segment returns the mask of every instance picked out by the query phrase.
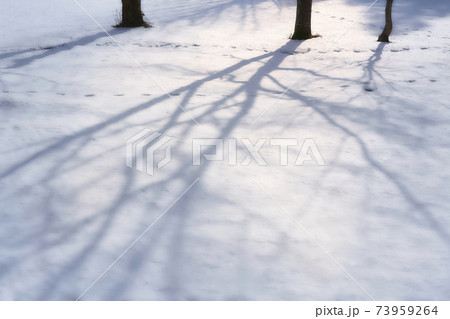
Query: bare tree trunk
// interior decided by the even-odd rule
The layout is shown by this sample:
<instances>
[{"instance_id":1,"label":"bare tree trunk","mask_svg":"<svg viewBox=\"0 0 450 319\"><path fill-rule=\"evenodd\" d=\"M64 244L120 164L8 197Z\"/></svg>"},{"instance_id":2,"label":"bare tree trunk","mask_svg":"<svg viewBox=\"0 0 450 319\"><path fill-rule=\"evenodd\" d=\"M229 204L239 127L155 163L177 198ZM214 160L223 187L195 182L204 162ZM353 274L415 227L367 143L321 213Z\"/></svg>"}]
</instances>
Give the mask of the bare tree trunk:
<instances>
[{"instance_id":1,"label":"bare tree trunk","mask_svg":"<svg viewBox=\"0 0 450 319\"><path fill-rule=\"evenodd\" d=\"M292 39L297 40L303 40L312 38L311 29L311 18L312 4L312 0L297 0L297 7L295 27L294 34L292 35Z\"/></svg>"},{"instance_id":2,"label":"bare tree trunk","mask_svg":"<svg viewBox=\"0 0 450 319\"><path fill-rule=\"evenodd\" d=\"M122 0L122 20L118 27L137 27L144 26L148 27L148 24L144 20L143 14L141 8L141 0Z\"/></svg>"},{"instance_id":3,"label":"bare tree trunk","mask_svg":"<svg viewBox=\"0 0 450 319\"><path fill-rule=\"evenodd\" d=\"M391 33L393 28L392 15L392 11L393 1L395 0L387 0L386 2L385 17L386 22L385 23L385 27L383 31L379 36L378 41L381 42L390 42L389 37Z\"/></svg>"}]
</instances>

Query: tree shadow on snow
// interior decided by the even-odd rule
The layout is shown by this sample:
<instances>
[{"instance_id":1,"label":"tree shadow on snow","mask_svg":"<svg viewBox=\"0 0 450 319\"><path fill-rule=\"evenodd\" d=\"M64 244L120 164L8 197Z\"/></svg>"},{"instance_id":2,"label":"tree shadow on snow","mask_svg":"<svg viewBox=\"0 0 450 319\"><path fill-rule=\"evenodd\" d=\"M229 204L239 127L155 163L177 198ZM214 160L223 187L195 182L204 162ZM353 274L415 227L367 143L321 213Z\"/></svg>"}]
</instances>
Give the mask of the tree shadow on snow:
<instances>
[{"instance_id":1,"label":"tree shadow on snow","mask_svg":"<svg viewBox=\"0 0 450 319\"><path fill-rule=\"evenodd\" d=\"M14 259L7 268L12 271L27 260L34 258L48 247L52 247L69 243L74 240L88 228L95 226L96 230L90 236L88 243L78 249L78 253L69 257L59 271L50 275L40 293L31 298L40 300L76 298L76 293L71 296L59 295L57 291L69 277L78 276L81 269L94 258L101 243L109 233L111 225L115 223L116 217L124 205L132 201L136 194L145 191L156 194L178 181L188 186L196 178L201 178L208 166L208 162L193 171L189 160L171 175L167 180L155 183L149 183L145 188L133 189L135 172L124 168L124 177L115 201L92 216L62 227L55 239L46 238L51 231L55 232L53 218L59 213L52 210L52 203L58 195L58 191L52 183L70 170L79 169L97 159L90 158L68 168L68 164L79 160L78 156L94 139L99 134L107 134L108 129L134 115L143 112L170 99L168 95L163 95L118 114L104 121L63 138L26 158L0 173L0 181L11 178L25 169L41 164L51 157L58 156L59 160L57 166L46 167L47 176L36 181L34 185L28 185L17 192L36 187L44 189L46 194L45 228L27 233L24 240L26 243L39 237L39 250L21 258ZM293 51L301 44L297 41L290 41L275 52L265 53L253 58L240 61L233 65L173 91L169 93L175 95L184 94L180 105L159 130L163 134L176 126L183 126L185 135L189 133L195 125L190 119L182 120L185 115L181 108L187 108L191 99L204 84L219 79L254 63L261 63L262 67L257 70L248 81L241 84L235 91L213 103L206 110L196 117L198 122L213 121L212 117L229 101L233 100L238 94L244 94L246 99L236 105L240 109L234 116L221 125L220 136L226 139L253 107L258 93L261 88L261 81L278 68L285 58L289 56L286 52ZM189 218L190 210L186 209L183 214L174 214L176 227L170 250L173 260L167 270L167 299L182 299L181 293L182 278L177 277L177 256L183 249L185 223ZM150 257L157 240L144 244L143 249L128 252L128 258L123 260L131 272L137 271ZM108 296L108 299L119 299L133 280L127 276L117 284ZM191 195L184 197L178 205L189 208L191 198L195 199L195 189ZM152 236L158 238L164 233L166 222L152 232ZM76 198L96 184L92 181L91 185L72 194ZM16 66L22 66L31 63L31 59L24 61L16 61ZM1 276L6 276L9 271L4 271ZM142 231L143 227L139 227L137 234ZM85 40L91 42L95 38L90 38ZM123 148L122 142L117 148ZM202 188L200 183L197 187Z\"/></svg>"},{"instance_id":2,"label":"tree shadow on snow","mask_svg":"<svg viewBox=\"0 0 450 319\"><path fill-rule=\"evenodd\" d=\"M420 29L424 28L435 18L442 18L450 15L450 4L448 1L434 0L429 0L425 1L421 0L410 0L406 1L394 1L392 15L393 13L394 31L395 34L397 28L404 30L405 28ZM381 25L384 25L384 7L386 2L384 0L378 2L378 4L371 9L367 14L372 22L377 22ZM364 5L368 6L372 4L374 0L348 0L346 1L353 5Z\"/></svg>"},{"instance_id":3,"label":"tree shadow on snow","mask_svg":"<svg viewBox=\"0 0 450 319\"><path fill-rule=\"evenodd\" d=\"M13 56L18 56L32 52L36 52L37 54L30 56L15 59L11 65L6 68L9 69L14 69L23 67L32 63L35 61L46 58L61 53L65 51L69 51L78 46L85 46L103 38L110 37L104 32L102 31L95 34L76 39L70 42L52 46L41 48L35 48L3 53L0 54L0 59L4 59L9 58ZM108 31L111 36L115 36L129 31L129 29L120 29L116 28Z\"/></svg>"},{"instance_id":4,"label":"tree shadow on snow","mask_svg":"<svg viewBox=\"0 0 450 319\"><path fill-rule=\"evenodd\" d=\"M146 112L170 100L169 96L161 95L127 110L60 140L28 156L0 173L0 182L5 182L19 174L24 174L26 170L42 164L51 157L57 157L60 164L41 166L45 168L45 176L26 188L39 187L45 193L46 207L43 230L35 230L26 235L13 249L19 251L31 241L40 243L33 252L12 260L0 277L6 276L30 258L36 258L48 249L76 243L78 237L90 234L86 244L78 244L76 252L69 256L65 254L63 264L50 273L43 274L40 290L32 293L29 298L41 300L56 299L75 299L89 286L104 269L89 270L93 277L82 275L96 259L96 255L102 253L102 243L113 236L112 230L126 206L144 193L148 195L148 206L141 208L148 212L133 230L137 238L162 212L163 207L154 207L152 203L175 185L189 186L195 179L201 178L193 189L172 208L173 212L164 217L163 221L121 259L110 271L109 275L115 274L114 280L104 280L97 284L108 286L100 294L103 300L122 300L137 281L143 280L134 276L155 259L157 247L164 240L168 248L166 264L163 270L165 286L147 288L168 300L184 300L188 298L182 263L189 254L186 243L189 239L189 220L199 213L194 210L197 199L208 191L201 179L212 164L208 161L197 167L192 167L190 157L170 173L166 179L150 182L143 186L136 185L137 172L124 168L120 184L116 186L115 200L105 205L90 216L62 226L54 223L54 216L58 214L52 207L58 196L57 178L69 172L80 170L105 154L89 158L79 156L99 136L113 136L130 128L124 125L129 117ZM182 109L190 110L190 103L199 90L209 83L224 78L236 85L235 89L225 96L221 96L205 107L196 110L195 119L201 124L214 124L218 130L217 137L224 139L231 136L237 128L245 125L251 111L255 106L258 95L265 94L274 95L286 91L286 97L298 102L300 108L310 109L342 134L356 142L366 163L393 185L414 210L420 212L427 221L427 227L434 229L449 247L450 239L447 230L443 228L428 209L398 176L386 168L375 157L364 139L347 125L343 120L365 125L368 118L374 115L371 110L358 110L345 108L340 104L320 100L290 88L274 76L274 71L282 69L281 65L303 42L289 41L275 52L269 52L247 59L243 59L232 65L169 92L181 98L180 107L166 118L160 120L157 125L160 133L167 134L176 127L181 129L181 136L187 136L195 130L196 124L188 118ZM371 79L376 73L375 65L381 58L383 45L381 45L367 63L366 74ZM253 65L259 65L247 80L241 82L235 78L236 72ZM325 78L342 82L346 78L332 78L309 69L298 68L285 71L305 72L313 78ZM95 189L97 181L93 180L84 188L74 190L72 195L75 199ZM78 278L79 286L72 288L70 293L61 292L69 278ZM220 111L231 106L237 110L228 119L221 118ZM397 125L379 118L380 132ZM117 248L117 256L105 257L101 259L113 261L128 246L128 242ZM16 60L15 67L25 66L34 60ZM123 148L123 141L119 140L110 151ZM269 81L279 89L263 86L263 80ZM88 44L97 38L91 37L84 40ZM157 270L148 277L162 275ZM54 238L48 237L51 232L59 234ZM107 178L108 172L97 179ZM43 58L51 54L44 53L39 58ZM90 299L89 291L83 299ZM241 242L244 253L246 242ZM214 151L212 147L204 153ZM74 42L70 47L80 45ZM286 240L280 237L280 244ZM97 291L95 285L91 292ZM244 96L240 101L237 96Z\"/></svg>"}]
</instances>

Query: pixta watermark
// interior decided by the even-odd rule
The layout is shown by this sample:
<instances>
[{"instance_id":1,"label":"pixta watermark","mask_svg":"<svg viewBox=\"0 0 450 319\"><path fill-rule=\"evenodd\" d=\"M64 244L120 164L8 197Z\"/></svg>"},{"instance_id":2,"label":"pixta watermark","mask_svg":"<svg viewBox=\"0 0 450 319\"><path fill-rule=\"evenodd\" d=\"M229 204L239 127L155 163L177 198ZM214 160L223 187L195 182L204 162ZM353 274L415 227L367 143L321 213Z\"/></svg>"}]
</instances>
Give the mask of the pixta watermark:
<instances>
[{"instance_id":1,"label":"pixta watermark","mask_svg":"<svg viewBox=\"0 0 450 319\"><path fill-rule=\"evenodd\" d=\"M225 139L215 138L192 138L191 151L192 166L199 166L208 161L218 161L230 166L247 166L251 164L262 166L268 166L270 156L271 161L270 165L285 166L291 165L296 166L303 166L304 164L322 166L327 165L313 138L300 139L294 138L261 138L256 140L247 138L229 138ZM166 136L158 132L154 132L149 129L144 129L129 139L126 145L126 165L139 171L152 175L158 170L169 164L172 158L171 145L172 137ZM272 158L276 158L275 163Z\"/></svg>"}]
</instances>

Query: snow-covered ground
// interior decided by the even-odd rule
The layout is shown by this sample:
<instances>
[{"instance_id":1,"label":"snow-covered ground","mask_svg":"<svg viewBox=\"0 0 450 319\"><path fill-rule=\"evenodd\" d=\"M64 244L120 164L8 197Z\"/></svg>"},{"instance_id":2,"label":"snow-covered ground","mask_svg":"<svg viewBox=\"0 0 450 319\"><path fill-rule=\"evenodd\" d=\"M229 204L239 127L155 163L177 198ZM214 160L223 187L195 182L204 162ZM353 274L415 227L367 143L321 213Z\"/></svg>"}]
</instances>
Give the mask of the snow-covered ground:
<instances>
[{"instance_id":1,"label":"snow-covered ground","mask_svg":"<svg viewBox=\"0 0 450 319\"><path fill-rule=\"evenodd\" d=\"M77 0L115 39L109 38L73 0L26 0L3 3L0 15L0 300L75 300L83 293L81 300L371 300L450 300L450 167L450 90L450 2L439 0L396 1L394 8L395 28L388 45L375 42L384 20L384 1L379 1L361 17L373 1L365 0L314 1L313 31L323 37L303 42L289 41L295 18L295 0L143 0L143 9L155 28L126 30L113 29L121 2ZM254 143L263 138L313 139L326 163L324 167L310 161L301 166L292 165L293 152L288 166L279 165L277 148L265 147L261 152L269 165L229 166L227 161L203 161L201 166L192 166L192 138L250 139ZM172 137L172 162L151 176L125 166L125 145L128 139L146 127ZM145 230L149 230L102 277L98 278Z\"/></svg>"}]
</instances>

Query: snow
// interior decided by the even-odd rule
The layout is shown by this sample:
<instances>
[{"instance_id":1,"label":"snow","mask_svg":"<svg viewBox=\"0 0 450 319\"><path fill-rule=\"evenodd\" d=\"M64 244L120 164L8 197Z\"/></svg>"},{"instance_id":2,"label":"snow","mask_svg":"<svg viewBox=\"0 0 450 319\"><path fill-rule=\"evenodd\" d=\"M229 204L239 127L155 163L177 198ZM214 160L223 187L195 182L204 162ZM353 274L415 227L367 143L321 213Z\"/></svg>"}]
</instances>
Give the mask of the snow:
<instances>
[{"instance_id":1,"label":"snow","mask_svg":"<svg viewBox=\"0 0 450 319\"><path fill-rule=\"evenodd\" d=\"M302 42L289 41L295 17L295 0L142 1L144 10L154 28L122 30L112 28L121 2L77 0L112 36L114 41L71 0L22 1L5 3L0 14L0 217L0 300L75 300L83 294L81 300L371 300L448 300L450 275L449 126L450 3L414 0L394 3L394 30L389 45L375 42L383 26L384 2L377 3L363 16L372 0L314 1L313 31L322 37ZM292 164L298 151L289 152L290 165L280 166L277 147L264 147L261 152L269 165L229 166L227 161L203 161L201 166L192 166L192 138L250 139L254 145L261 138L313 139L326 163L325 167L310 162L298 167ZM125 142L145 128L173 137L171 162L151 176L125 166ZM143 233L139 241L117 259ZM118 260L102 277L98 278L114 261Z\"/></svg>"}]
</instances>

